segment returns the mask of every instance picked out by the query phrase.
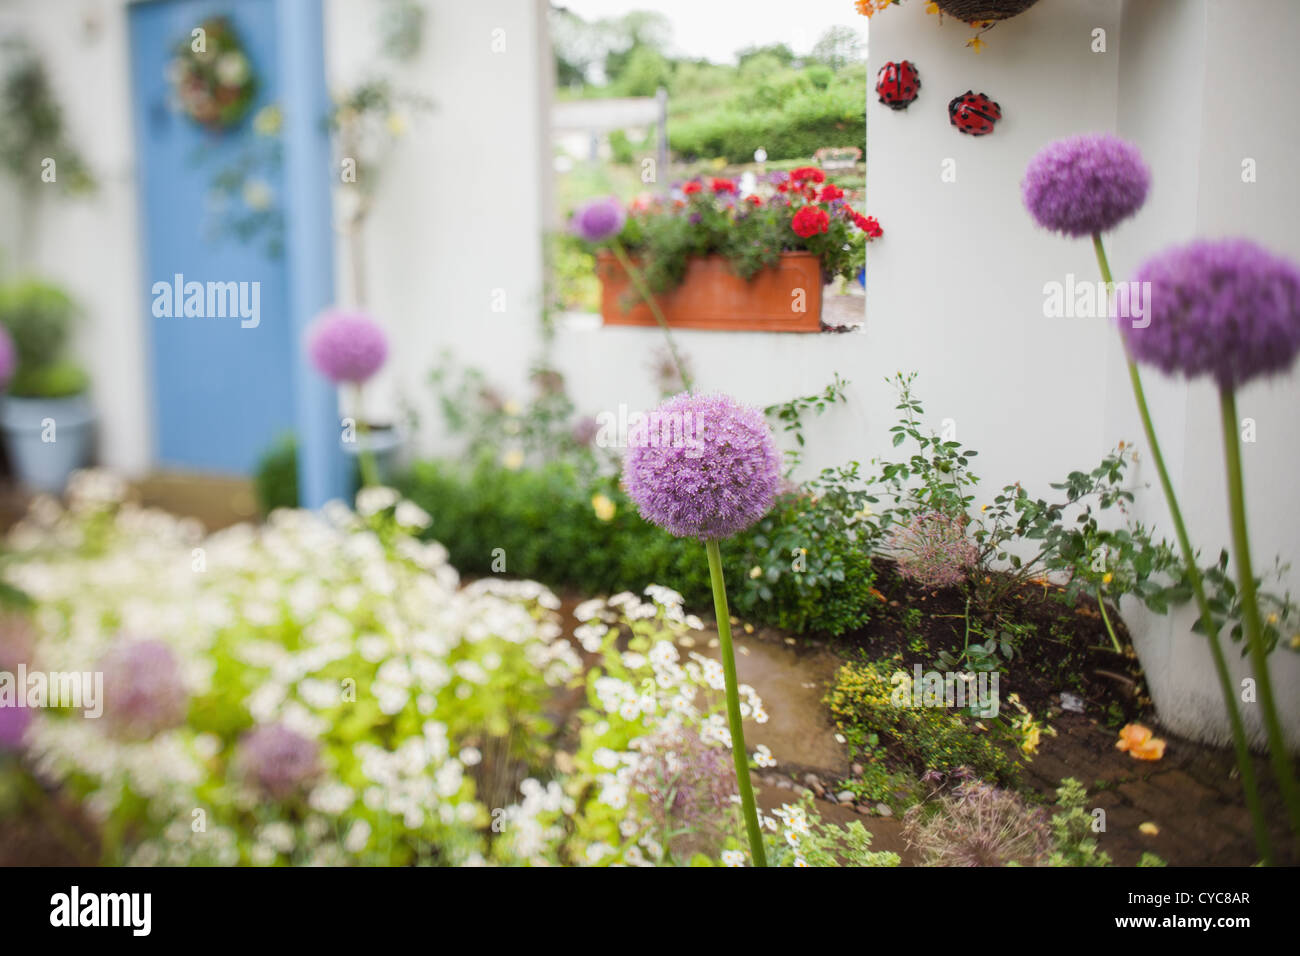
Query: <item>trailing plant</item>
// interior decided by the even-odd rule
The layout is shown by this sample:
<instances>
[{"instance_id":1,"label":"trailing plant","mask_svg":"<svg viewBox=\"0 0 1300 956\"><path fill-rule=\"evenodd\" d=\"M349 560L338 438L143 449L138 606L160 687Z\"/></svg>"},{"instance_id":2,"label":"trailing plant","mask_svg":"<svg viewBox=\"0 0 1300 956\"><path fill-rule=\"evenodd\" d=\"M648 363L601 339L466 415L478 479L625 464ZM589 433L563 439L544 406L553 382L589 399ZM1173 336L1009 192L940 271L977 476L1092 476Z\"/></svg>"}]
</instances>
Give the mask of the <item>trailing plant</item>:
<instances>
[{"instance_id":1,"label":"trailing plant","mask_svg":"<svg viewBox=\"0 0 1300 956\"><path fill-rule=\"evenodd\" d=\"M65 128L62 108L55 96L43 63L25 42L9 40L2 45L11 65L0 83L0 109L5 117L5 123L0 126L0 166L19 183L19 196L27 197L37 193L31 186L45 176L54 175L52 180L66 194L85 193L95 188L95 181L81 155L70 142ZM51 158L56 165L49 169L45 164Z\"/></svg>"}]
</instances>

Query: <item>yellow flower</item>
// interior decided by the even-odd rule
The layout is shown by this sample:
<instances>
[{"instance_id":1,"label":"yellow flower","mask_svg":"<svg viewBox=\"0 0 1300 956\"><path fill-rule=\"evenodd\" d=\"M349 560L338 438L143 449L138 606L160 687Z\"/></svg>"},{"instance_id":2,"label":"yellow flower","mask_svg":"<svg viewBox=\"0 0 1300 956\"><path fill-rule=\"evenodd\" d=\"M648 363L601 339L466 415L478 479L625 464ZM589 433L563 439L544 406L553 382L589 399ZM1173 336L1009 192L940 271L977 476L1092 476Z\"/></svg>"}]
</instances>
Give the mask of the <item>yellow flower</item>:
<instances>
[{"instance_id":1,"label":"yellow flower","mask_svg":"<svg viewBox=\"0 0 1300 956\"><path fill-rule=\"evenodd\" d=\"M517 416L521 413L522 409L519 403L512 399L503 403L503 410L505 414L512 417Z\"/></svg>"},{"instance_id":2,"label":"yellow flower","mask_svg":"<svg viewBox=\"0 0 1300 956\"><path fill-rule=\"evenodd\" d=\"M1155 823L1147 821L1139 825L1139 831L1145 835L1152 836L1158 835L1159 829Z\"/></svg>"},{"instance_id":3,"label":"yellow flower","mask_svg":"<svg viewBox=\"0 0 1300 956\"><path fill-rule=\"evenodd\" d=\"M275 104L269 104L262 108L255 114L252 126L258 134L266 136L274 135L279 132L282 124L282 118L279 106Z\"/></svg>"},{"instance_id":4,"label":"yellow flower","mask_svg":"<svg viewBox=\"0 0 1300 956\"><path fill-rule=\"evenodd\" d=\"M755 579L759 578L762 574L762 568L756 565L750 570L749 575L751 579Z\"/></svg>"},{"instance_id":5,"label":"yellow flower","mask_svg":"<svg viewBox=\"0 0 1300 956\"><path fill-rule=\"evenodd\" d=\"M933 15L937 15L941 12L936 1L934 0L930 0L925 7L925 13Z\"/></svg>"},{"instance_id":6,"label":"yellow flower","mask_svg":"<svg viewBox=\"0 0 1300 956\"><path fill-rule=\"evenodd\" d=\"M1102 580L1103 584L1109 584L1113 579L1113 574L1109 572L1104 575Z\"/></svg>"},{"instance_id":7,"label":"yellow flower","mask_svg":"<svg viewBox=\"0 0 1300 956\"><path fill-rule=\"evenodd\" d=\"M1021 751L1028 756L1036 753L1041 740L1041 729L1030 718L1026 717L1022 726L1024 736L1020 745Z\"/></svg>"},{"instance_id":8,"label":"yellow flower","mask_svg":"<svg viewBox=\"0 0 1300 956\"><path fill-rule=\"evenodd\" d=\"M404 135L408 127L407 121L405 116L398 112L393 112L388 115L387 120L387 126L391 134L398 137Z\"/></svg>"},{"instance_id":9,"label":"yellow flower","mask_svg":"<svg viewBox=\"0 0 1300 956\"><path fill-rule=\"evenodd\" d=\"M966 46L970 47L975 53L979 53L985 45L980 36L979 35L975 35L966 42Z\"/></svg>"},{"instance_id":10,"label":"yellow flower","mask_svg":"<svg viewBox=\"0 0 1300 956\"><path fill-rule=\"evenodd\" d=\"M524 453L519 449L515 448L507 451L503 456L502 463L508 470L515 471L522 467L525 459Z\"/></svg>"},{"instance_id":11,"label":"yellow flower","mask_svg":"<svg viewBox=\"0 0 1300 956\"><path fill-rule=\"evenodd\" d=\"M612 520L616 513L616 506L613 501L603 494L598 493L591 498L591 503L596 516L600 521L605 522Z\"/></svg>"}]
</instances>

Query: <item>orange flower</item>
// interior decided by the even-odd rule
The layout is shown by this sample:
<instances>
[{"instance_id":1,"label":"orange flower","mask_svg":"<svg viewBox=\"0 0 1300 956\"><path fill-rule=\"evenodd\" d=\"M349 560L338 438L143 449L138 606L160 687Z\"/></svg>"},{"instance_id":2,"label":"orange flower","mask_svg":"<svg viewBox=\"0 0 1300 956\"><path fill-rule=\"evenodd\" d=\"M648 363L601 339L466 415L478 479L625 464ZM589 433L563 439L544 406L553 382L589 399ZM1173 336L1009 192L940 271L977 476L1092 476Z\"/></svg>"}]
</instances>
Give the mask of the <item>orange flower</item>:
<instances>
[{"instance_id":1,"label":"orange flower","mask_svg":"<svg viewBox=\"0 0 1300 956\"><path fill-rule=\"evenodd\" d=\"M1163 757L1166 744L1165 740L1154 737L1150 729L1140 724L1127 724L1120 730L1120 738L1116 744L1116 748L1128 752L1136 759L1151 761L1158 760Z\"/></svg>"}]
</instances>

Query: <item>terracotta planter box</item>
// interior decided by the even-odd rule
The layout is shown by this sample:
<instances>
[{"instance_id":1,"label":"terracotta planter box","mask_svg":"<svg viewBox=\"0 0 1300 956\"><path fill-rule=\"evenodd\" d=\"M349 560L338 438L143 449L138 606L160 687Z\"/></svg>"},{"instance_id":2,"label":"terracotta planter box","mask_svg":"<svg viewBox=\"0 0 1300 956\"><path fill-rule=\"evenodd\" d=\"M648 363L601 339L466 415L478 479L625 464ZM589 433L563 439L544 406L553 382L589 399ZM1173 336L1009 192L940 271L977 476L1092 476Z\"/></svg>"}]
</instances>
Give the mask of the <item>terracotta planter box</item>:
<instances>
[{"instance_id":1,"label":"terracotta planter box","mask_svg":"<svg viewBox=\"0 0 1300 956\"><path fill-rule=\"evenodd\" d=\"M822 289L823 283L819 258L811 252L782 252L779 266L762 270L748 282L732 273L726 260L720 256L692 258L682 285L656 298L668 323L673 328L721 330L790 332L818 332L821 328ZM605 325L658 326L649 308L639 299L626 273L613 255L602 251L597 258L597 273L602 282L602 316ZM804 311L793 311L798 299L794 292L801 289Z\"/></svg>"}]
</instances>

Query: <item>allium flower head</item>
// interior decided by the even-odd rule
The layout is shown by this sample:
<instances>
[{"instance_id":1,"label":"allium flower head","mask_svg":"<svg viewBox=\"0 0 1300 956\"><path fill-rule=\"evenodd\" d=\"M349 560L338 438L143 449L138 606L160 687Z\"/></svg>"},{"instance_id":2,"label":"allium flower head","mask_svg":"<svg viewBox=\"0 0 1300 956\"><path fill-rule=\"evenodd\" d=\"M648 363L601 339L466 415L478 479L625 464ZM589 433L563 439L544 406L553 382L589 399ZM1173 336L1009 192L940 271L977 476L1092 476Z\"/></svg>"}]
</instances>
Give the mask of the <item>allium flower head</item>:
<instances>
[{"instance_id":1,"label":"allium flower head","mask_svg":"<svg viewBox=\"0 0 1300 956\"><path fill-rule=\"evenodd\" d=\"M184 723L188 708L188 694L182 680L177 659L169 647L161 641L146 639L121 641L111 649L100 665L104 678L104 718L115 735L125 739L144 740Z\"/></svg>"},{"instance_id":2,"label":"allium flower head","mask_svg":"<svg viewBox=\"0 0 1300 956\"><path fill-rule=\"evenodd\" d=\"M1123 320L1119 325L1135 358L1169 372L1191 377L1208 374L1223 388L1233 388L1255 378L1288 370L1300 349L1300 267L1247 240L1196 241L1164 252L1143 263L1134 278L1137 284L1150 283L1146 326ZM1121 283L1118 288L1120 304L1117 314L1126 315L1125 296L1134 285Z\"/></svg>"},{"instance_id":3,"label":"allium flower head","mask_svg":"<svg viewBox=\"0 0 1300 956\"><path fill-rule=\"evenodd\" d=\"M722 825L731 811L733 797L737 791L731 755L727 748L706 743L695 730L679 726L665 726L652 736L642 739L638 745L641 755L632 774L630 790L647 795L651 815L660 828L666 830L714 830Z\"/></svg>"},{"instance_id":4,"label":"allium flower head","mask_svg":"<svg viewBox=\"0 0 1300 956\"><path fill-rule=\"evenodd\" d=\"M890 542L896 559L898 572L903 577L925 587L945 587L961 585L979 557L978 547L966 535L964 521L952 517L942 512L934 511L915 515L894 533Z\"/></svg>"},{"instance_id":5,"label":"allium flower head","mask_svg":"<svg viewBox=\"0 0 1300 956\"><path fill-rule=\"evenodd\" d=\"M1150 182L1150 172L1137 148L1124 140L1105 134L1076 136L1051 142L1030 160L1022 185L1023 201L1035 220L1044 228L1073 237L1081 237L1107 231L1140 209L1146 198Z\"/></svg>"},{"instance_id":6,"label":"allium flower head","mask_svg":"<svg viewBox=\"0 0 1300 956\"><path fill-rule=\"evenodd\" d=\"M24 735L32 719L32 710L25 706L16 706L0 705L0 753L8 751L16 751L21 749Z\"/></svg>"},{"instance_id":7,"label":"allium flower head","mask_svg":"<svg viewBox=\"0 0 1300 956\"><path fill-rule=\"evenodd\" d=\"M918 852L923 865L969 867L1005 866L1012 863L1032 866L1045 865L1052 850L1051 826L1045 814L1040 808L1031 808L1014 792L978 782L960 785L951 793L926 804L917 804L905 814L903 835L910 847Z\"/></svg>"},{"instance_id":8,"label":"allium flower head","mask_svg":"<svg viewBox=\"0 0 1300 956\"><path fill-rule=\"evenodd\" d=\"M719 540L746 529L762 517L771 506L779 484L780 459L769 428L761 412L724 395L695 396L685 392L663 403L629 432L623 472L624 487L645 518L679 537Z\"/></svg>"},{"instance_id":9,"label":"allium flower head","mask_svg":"<svg viewBox=\"0 0 1300 956\"><path fill-rule=\"evenodd\" d=\"M308 789L321 772L319 748L317 743L280 724L270 724L257 727L247 733L240 743L237 764L246 780L276 800L286 800Z\"/></svg>"},{"instance_id":10,"label":"allium flower head","mask_svg":"<svg viewBox=\"0 0 1300 956\"><path fill-rule=\"evenodd\" d=\"M317 317L307 332L307 348L310 359L320 373L335 383L363 383L371 377L383 366L388 354L388 346L385 332L370 316L362 312L327 310Z\"/></svg>"},{"instance_id":11,"label":"allium flower head","mask_svg":"<svg viewBox=\"0 0 1300 956\"><path fill-rule=\"evenodd\" d=\"M626 214L622 204L616 198L610 197L591 201L579 207L574 213L570 223L571 230L586 241L593 243L599 243L618 235L624 226Z\"/></svg>"}]
</instances>

